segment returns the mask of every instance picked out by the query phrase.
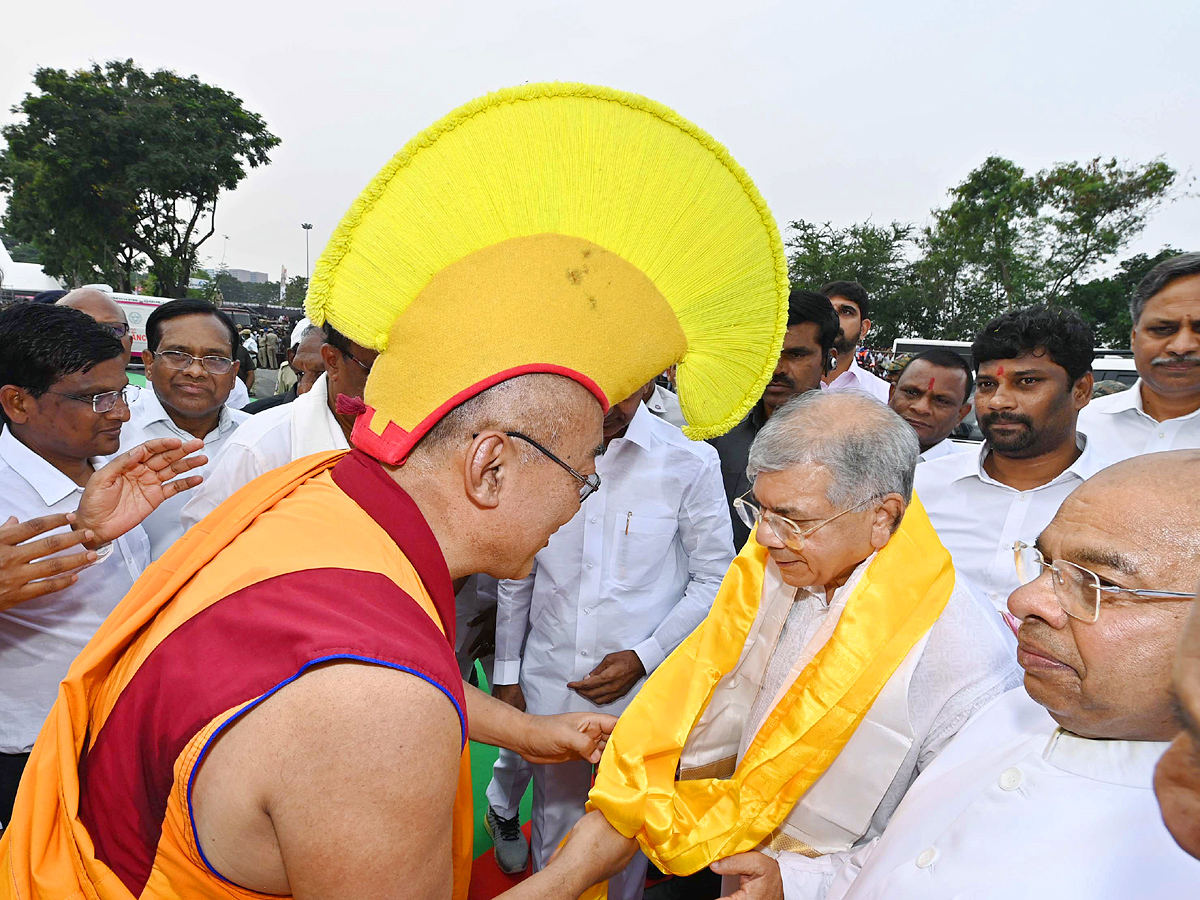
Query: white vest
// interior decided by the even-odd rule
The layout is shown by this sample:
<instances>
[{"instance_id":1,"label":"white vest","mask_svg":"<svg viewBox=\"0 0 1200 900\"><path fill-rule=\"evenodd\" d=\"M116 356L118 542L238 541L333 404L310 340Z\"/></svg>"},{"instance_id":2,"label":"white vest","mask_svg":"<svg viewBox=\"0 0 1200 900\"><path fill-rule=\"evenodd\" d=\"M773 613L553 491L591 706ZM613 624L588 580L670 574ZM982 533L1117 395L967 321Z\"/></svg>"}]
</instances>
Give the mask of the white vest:
<instances>
[{"instance_id":1,"label":"white vest","mask_svg":"<svg viewBox=\"0 0 1200 900\"><path fill-rule=\"evenodd\" d=\"M918 641L888 681L836 759L798 801L782 825L758 848L767 851L789 851L814 856L850 849L866 832L875 812L913 745L915 734L909 715L908 694L910 681L928 639L928 633ZM741 740L750 712L797 589L785 584L774 562L767 561L761 604L736 667L722 677L705 712L691 731L681 755L679 778L729 777L734 770ZM841 608L831 610L808 650L819 649L828 639L841 613ZM776 705L813 656L807 651L796 663L775 700Z\"/></svg>"}]
</instances>

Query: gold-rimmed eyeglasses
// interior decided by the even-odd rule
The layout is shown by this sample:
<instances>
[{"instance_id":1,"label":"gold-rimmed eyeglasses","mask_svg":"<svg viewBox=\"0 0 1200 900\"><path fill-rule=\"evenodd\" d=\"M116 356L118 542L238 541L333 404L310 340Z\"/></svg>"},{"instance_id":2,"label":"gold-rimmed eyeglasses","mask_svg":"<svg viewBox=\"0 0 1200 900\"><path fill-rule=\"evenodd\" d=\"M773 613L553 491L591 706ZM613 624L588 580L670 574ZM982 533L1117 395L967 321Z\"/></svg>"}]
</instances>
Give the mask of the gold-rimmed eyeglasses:
<instances>
[{"instance_id":1,"label":"gold-rimmed eyeglasses","mask_svg":"<svg viewBox=\"0 0 1200 900\"><path fill-rule=\"evenodd\" d=\"M765 523L786 547L795 552L801 552L805 539L826 525L846 514L858 510L867 505L871 501L865 501L841 511L809 528L805 529L791 519L760 507L752 498L753 490L734 500L734 507L739 517L747 527L753 529L760 523Z\"/></svg>"},{"instance_id":2,"label":"gold-rimmed eyeglasses","mask_svg":"<svg viewBox=\"0 0 1200 900\"><path fill-rule=\"evenodd\" d=\"M1073 563L1060 560L1050 563L1037 548L1018 541L1013 546L1016 569L1020 583L1026 586L1049 572L1054 594L1058 605L1069 616L1092 624L1098 620L1102 595L1127 594L1149 599L1174 600L1194 599L1193 593L1146 589L1131 589L1112 584L1102 584L1099 576L1091 570Z\"/></svg>"}]
</instances>

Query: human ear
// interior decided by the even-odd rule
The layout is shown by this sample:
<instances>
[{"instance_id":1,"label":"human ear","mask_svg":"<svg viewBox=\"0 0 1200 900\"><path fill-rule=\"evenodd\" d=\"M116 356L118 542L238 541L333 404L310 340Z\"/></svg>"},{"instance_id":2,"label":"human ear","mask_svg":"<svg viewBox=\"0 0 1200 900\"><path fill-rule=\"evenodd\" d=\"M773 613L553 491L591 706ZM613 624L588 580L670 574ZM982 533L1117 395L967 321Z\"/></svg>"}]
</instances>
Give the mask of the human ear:
<instances>
[{"instance_id":1,"label":"human ear","mask_svg":"<svg viewBox=\"0 0 1200 900\"><path fill-rule=\"evenodd\" d=\"M957 419L956 426L962 423L971 411L973 406L970 400L967 400L960 408L959 414Z\"/></svg>"},{"instance_id":2,"label":"human ear","mask_svg":"<svg viewBox=\"0 0 1200 900\"><path fill-rule=\"evenodd\" d=\"M872 525L871 543L874 549L881 549L889 541L905 512L906 504L902 496L894 492L885 496L876 508Z\"/></svg>"},{"instance_id":3,"label":"human ear","mask_svg":"<svg viewBox=\"0 0 1200 900\"><path fill-rule=\"evenodd\" d=\"M152 376L154 356L149 350L142 350L141 357L144 368L144 373L148 380Z\"/></svg>"},{"instance_id":4,"label":"human ear","mask_svg":"<svg viewBox=\"0 0 1200 900\"><path fill-rule=\"evenodd\" d=\"M861 321L859 341L861 342L865 340L872 326L872 321L869 319L862 319Z\"/></svg>"},{"instance_id":5,"label":"human ear","mask_svg":"<svg viewBox=\"0 0 1200 900\"><path fill-rule=\"evenodd\" d=\"M1077 411L1082 409L1091 401L1094 382L1094 374L1090 371L1075 382L1072 389L1074 404Z\"/></svg>"},{"instance_id":6,"label":"human ear","mask_svg":"<svg viewBox=\"0 0 1200 900\"><path fill-rule=\"evenodd\" d=\"M506 453L506 440L500 432L486 431L474 436L466 451L463 468L464 486L468 497L478 508L493 509L499 505L506 478L510 455Z\"/></svg>"},{"instance_id":7,"label":"human ear","mask_svg":"<svg viewBox=\"0 0 1200 900\"><path fill-rule=\"evenodd\" d=\"M14 385L5 385L0 390L0 407L9 420L17 424L23 424L27 421L29 416L26 407L31 398L27 391Z\"/></svg>"}]
</instances>

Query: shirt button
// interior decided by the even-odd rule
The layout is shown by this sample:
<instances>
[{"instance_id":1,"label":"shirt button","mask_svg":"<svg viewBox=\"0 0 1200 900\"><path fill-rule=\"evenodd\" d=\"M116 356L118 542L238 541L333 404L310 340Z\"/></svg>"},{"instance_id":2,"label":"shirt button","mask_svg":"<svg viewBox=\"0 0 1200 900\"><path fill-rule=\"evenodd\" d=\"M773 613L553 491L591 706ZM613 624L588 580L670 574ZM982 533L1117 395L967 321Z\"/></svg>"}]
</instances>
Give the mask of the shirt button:
<instances>
[{"instance_id":1,"label":"shirt button","mask_svg":"<svg viewBox=\"0 0 1200 900\"><path fill-rule=\"evenodd\" d=\"M927 868L935 862L938 856L938 852L936 848L931 847L923 851L916 859L916 865L921 869Z\"/></svg>"},{"instance_id":2,"label":"shirt button","mask_svg":"<svg viewBox=\"0 0 1200 900\"><path fill-rule=\"evenodd\" d=\"M1006 791L1012 791L1017 789L1021 784L1023 780L1023 775L1020 769L1015 767L1010 767L1002 772L999 779L999 786Z\"/></svg>"},{"instance_id":3,"label":"shirt button","mask_svg":"<svg viewBox=\"0 0 1200 900\"><path fill-rule=\"evenodd\" d=\"M590 569L594 568L593 563L589 562L587 563L586 564L586 568L590 570Z\"/></svg>"},{"instance_id":4,"label":"shirt button","mask_svg":"<svg viewBox=\"0 0 1200 900\"><path fill-rule=\"evenodd\" d=\"M596 516L592 516L589 521L593 524L594 524L598 521Z\"/></svg>"},{"instance_id":5,"label":"shirt button","mask_svg":"<svg viewBox=\"0 0 1200 900\"><path fill-rule=\"evenodd\" d=\"M1157 435L1159 439L1163 439L1166 437L1165 433L1161 432Z\"/></svg>"},{"instance_id":6,"label":"shirt button","mask_svg":"<svg viewBox=\"0 0 1200 900\"><path fill-rule=\"evenodd\" d=\"M586 650L581 650L580 653L581 657L585 657L588 655Z\"/></svg>"}]
</instances>

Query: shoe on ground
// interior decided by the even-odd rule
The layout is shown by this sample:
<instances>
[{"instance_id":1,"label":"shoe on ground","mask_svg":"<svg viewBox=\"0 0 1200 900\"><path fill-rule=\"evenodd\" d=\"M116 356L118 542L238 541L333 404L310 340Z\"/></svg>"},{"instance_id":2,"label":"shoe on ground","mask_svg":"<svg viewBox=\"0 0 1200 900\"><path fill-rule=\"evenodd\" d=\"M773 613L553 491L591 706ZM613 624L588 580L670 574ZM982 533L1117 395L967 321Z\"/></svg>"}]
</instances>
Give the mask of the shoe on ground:
<instances>
[{"instance_id":1,"label":"shoe on ground","mask_svg":"<svg viewBox=\"0 0 1200 900\"><path fill-rule=\"evenodd\" d=\"M527 867L529 858L529 843L521 830L518 817L506 818L500 816L489 806L485 820L485 826L494 843L494 854L498 867L506 874L513 875L523 873Z\"/></svg>"}]
</instances>

